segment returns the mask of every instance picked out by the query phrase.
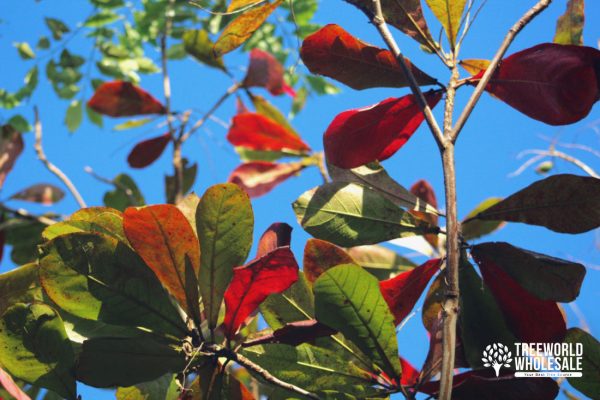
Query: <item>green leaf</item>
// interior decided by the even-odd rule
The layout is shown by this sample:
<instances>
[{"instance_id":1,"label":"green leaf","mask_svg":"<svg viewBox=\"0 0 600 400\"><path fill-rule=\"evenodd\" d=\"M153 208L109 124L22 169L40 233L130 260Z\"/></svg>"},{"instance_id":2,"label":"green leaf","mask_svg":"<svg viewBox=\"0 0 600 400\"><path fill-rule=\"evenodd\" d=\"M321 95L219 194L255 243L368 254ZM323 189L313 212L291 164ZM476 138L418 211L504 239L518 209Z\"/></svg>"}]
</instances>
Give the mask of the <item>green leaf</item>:
<instances>
[{"instance_id":1,"label":"green leaf","mask_svg":"<svg viewBox=\"0 0 600 400\"><path fill-rule=\"evenodd\" d=\"M127 245L107 236L89 233L73 233L57 237L44 245L41 260L40 279L47 295L58 305L66 311L82 318L101 321L109 324L146 327L152 330L177 335L187 332L186 327L157 278L138 255Z\"/></svg>"},{"instance_id":2,"label":"green leaf","mask_svg":"<svg viewBox=\"0 0 600 400\"><path fill-rule=\"evenodd\" d=\"M86 220L76 220L72 219L56 223L47 227L42 234L45 240L51 240L59 236L77 232L98 233L110 236L124 243L128 243L123 230L123 220L121 216L109 212L105 212Z\"/></svg>"},{"instance_id":3,"label":"green leaf","mask_svg":"<svg viewBox=\"0 0 600 400\"><path fill-rule=\"evenodd\" d=\"M9 119L7 123L8 124L12 126L13 128L19 132L23 133L28 132L33 130L33 128L25 118L21 115L15 115Z\"/></svg>"},{"instance_id":4,"label":"green leaf","mask_svg":"<svg viewBox=\"0 0 600 400\"><path fill-rule=\"evenodd\" d=\"M86 105L86 114L90 122L91 122L101 128L103 127L103 119L102 115L96 112L92 109Z\"/></svg>"},{"instance_id":5,"label":"green leaf","mask_svg":"<svg viewBox=\"0 0 600 400\"><path fill-rule=\"evenodd\" d=\"M197 231L201 246L200 291L202 296L206 318L211 330L216 327L224 293L232 278L234 268L243 264L249 253L252 243L254 217L249 197L236 184L219 184L208 189L204 194L201 199L196 212Z\"/></svg>"},{"instance_id":6,"label":"green leaf","mask_svg":"<svg viewBox=\"0 0 600 400\"><path fill-rule=\"evenodd\" d=\"M477 260L484 259L495 264L506 272L525 289L540 299L561 302L570 302L576 299L579 294L582 283L586 273L585 267L581 264L560 259L518 248L504 242L495 242L493 243L483 243L473 247L471 253Z\"/></svg>"},{"instance_id":7,"label":"green leaf","mask_svg":"<svg viewBox=\"0 0 600 400\"><path fill-rule=\"evenodd\" d=\"M310 319L313 319L315 314L314 309L314 296L311 290L304 274L299 274L298 279L292 286L282 293L270 295L260 306L260 310L265 320L270 327L275 330L284 327L286 323Z\"/></svg>"},{"instance_id":8,"label":"green leaf","mask_svg":"<svg viewBox=\"0 0 600 400\"><path fill-rule=\"evenodd\" d=\"M13 45L17 50L19 54L20 57L24 60L32 59L35 58L35 54L28 42L15 42L17 43L13 43Z\"/></svg>"},{"instance_id":9,"label":"green leaf","mask_svg":"<svg viewBox=\"0 0 600 400\"><path fill-rule=\"evenodd\" d=\"M38 41L36 45L36 48L39 49L48 49L50 46L50 42L47 36L41 36Z\"/></svg>"},{"instance_id":10,"label":"green leaf","mask_svg":"<svg viewBox=\"0 0 600 400\"><path fill-rule=\"evenodd\" d=\"M184 370L187 363L183 351L176 347L159 342L149 337L139 338L107 338L90 339L84 342L77 366L77 379L90 386L99 387L130 386L156 379L168 373L178 373Z\"/></svg>"},{"instance_id":11,"label":"green leaf","mask_svg":"<svg viewBox=\"0 0 600 400\"><path fill-rule=\"evenodd\" d=\"M274 2L261 5L246 11L229 23L222 31L218 39L213 48L214 53L218 56L221 56L236 49L249 39L256 30L259 29L273 11L281 4L283 0L275 0Z\"/></svg>"},{"instance_id":12,"label":"green leaf","mask_svg":"<svg viewBox=\"0 0 600 400\"><path fill-rule=\"evenodd\" d=\"M119 15L111 11L106 10L102 10L97 14L91 16L84 21L83 25L87 27L96 28L104 26L114 22L120 19Z\"/></svg>"},{"instance_id":13,"label":"green leaf","mask_svg":"<svg viewBox=\"0 0 600 400\"><path fill-rule=\"evenodd\" d=\"M157 379L147 382L136 384L135 386L123 387L118 388L116 395L116 400L177 400L179 397L177 382L174 374L165 374Z\"/></svg>"},{"instance_id":14,"label":"green leaf","mask_svg":"<svg viewBox=\"0 0 600 400\"><path fill-rule=\"evenodd\" d=\"M46 226L36 221L29 221L19 220L16 224L7 228L6 233L6 243L13 246L11 253L11 260L18 265L33 262L37 259L38 255L37 246L41 243L42 239L41 233Z\"/></svg>"},{"instance_id":15,"label":"green leaf","mask_svg":"<svg viewBox=\"0 0 600 400\"><path fill-rule=\"evenodd\" d=\"M145 204L145 200L140 190L132 178L125 174L120 174L113 180L115 187L115 189L106 193L103 200L104 204L109 207L122 211L131 206L141 206Z\"/></svg>"},{"instance_id":16,"label":"green leaf","mask_svg":"<svg viewBox=\"0 0 600 400\"><path fill-rule=\"evenodd\" d=\"M38 266L34 263L30 263L16 268L0 275L0 316L12 305L16 303L30 303L42 300L42 294L41 287L39 283L38 272Z\"/></svg>"},{"instance_id":17,"label":"green leaf","mask_svg":"<svg viewBox=\"0 0 600 400\"><path fill-rule=\"evenodd\" d=\"M503 221L522 222L527 224L543 226L554 231L564 233L581 233L591 230L600 226L600 179L566 174L552 176L537 182L506 198L495 205L477 214L473 219Z\"/></svg>"},{"instance_id":18,"label":"green leaf","mask_svg":"<svg viewBox=\"0 0 600 400\"><path fill-rule=\"evenodd\" d=\"M198 164L196 163L189 165L189 162L187 158L182 158L183 168L183 184L182 191L184 194L189 192L192 188L196 180ZM166 198L168 203L175 203L175 179L174 175L166 175L165 178L165 186Z\"/></svg>"},{"instance_id":19,"label":"green leaf","mask_svg":"<svg viewBox=\"0 0 600 400\"><path fill-rule=\"evenodd\" d=\"M379 281L360 267L352 264L338 266L328 270L315 282L314 287L316 316L317 320L341 332L346 338L352 342L380 368L392 378L399 377L401 373L395 329L394 318L380 292Z\"/></svg>"},{"instance_id":20,"label":"green leaf","mask_svg":"<svg viewBox=\"0 0 600 400\"><path fill-rule=\"evenodd\" d=\"M183 59L186 57L186 52L185 47L183 43L177 43L168 48L166 54L168 59L174 60L178 60Z\"/></svg>"},{"instance_id":21,"label":"green leaf","mask_svg":"<svg viewBox=\"0 0 600 400\"><path fill-rule=\"evenodd\" d=\"M206 30L189 30L184 33L183 38L183 44L186 52L200 62L209 66L217 68L226 71L226 68L221 57L216 57L213 51L214 44L210 39Z\"/></svg>"},{"instance_id":22,"label":"green leaf","mask_svg":"<svg viewBox=\"0 0 600 400\"><path fill-rule=\"evenodd\" d=\"M29 304L18 303L7 310L0 320L0 362L6 370L16 377L34 385L46 388L56 392L66 399L77 399L75 378L73 374L74 360L74 353L65 331L62 320L56 311L44 304L39 303Z\"/></svg>"},{"instance_id":23,"label":"green leaf","mask_svg":"<svg viewBox=\"0 0 600 400\"><path fill-rule=\"evenodd\" d=\"M557 20L556 31L554 38L554 43L569 45L583 45L583 37L582 35L585 21L584 0L568 0L565 13Z\"/></svg>"},{"instance_id":24,"label":"green leaf","mask_svg":"<svg viewBox=\"0 0 600 400\"><path fill-rule=\"evenodd\" d=\"M375 276L380 280L390 279L398 274L412 269L417 266L415 263L391 250L379 245L368 245L349 248L348 253L355 261L359 265Z\"/></svg>"},{"instance_id":25,"label":"green leaf","mask_svg":"<svg viewBox=\"0 0 600 400\"><path fill-rule=\"evenodd\" d=\"M408 209L437 215L441 214L436 208L422 200L391 178L383 167L378 162L374 162L367 165L351 169L342 169L328 163L328 169L331 179L335 182L341 182L356 183L372 189L396 205Z\"/></svg>"},{"instance_id":26,"label":"green leaf","mask_svg":"<svg viewBox=\"0 0 600 400\"><path fill-rule=\"evenodd\" d=\"M409 214L375 191L366 187L352 183L332 182L304 193L294 202L293 207L299 222L307 232L317 238L329 241L340 246L352 246L377 243L396 238L423 234L429 232L434 233L436 228L430 227L415 219Z\"/></svg>"},{"instance_id":27,"label":"green leaf","mask_svg":"<svg viewBox=\"0 0 600 400\"><path fill-rule=\"evenodd\" d=\"M48 28L51 32L54 40L60 40L64 33L68 33L70 30L66 24L60 20L53 18L45 18L45 23Z\"/></svg>"},{"instance_id":28,"label":"green leaf","mask_svg":"<svg viewBox=\"0 0 600 400\"><path fill-rule=\"evenodd\" d=\"M427 4L444 28L452 49L454 50L456 43L457 36L461 23L462 15L466 4L466 0L425 0Z\"/></svg>"},{"instance_id":29,"label":"green leaf","mask_svg":"<svg viewBox=\"0 0 600 400\"><path fill-rule=\"evenodd\" d=\"M134 119L118 124L113 127L113 130L118 131L126 130L139 127L147 124L153 121L155 119L153 118L137 118L139 119Z\"/></svg>"},{"instance_id":30,"label":"green leaf","mask_svg":"<svg viewBox=\"0 0 600 400\"><path fill-rule=\"evenodd\" d=\"M583 373L582 377L567 378L569 383L578 390L592 399L600 393L600 342L590 334L578 328L570 328L567 332L563 343L570 343L574 345L581 343L583 346L582 365Z\"/></svg>"},{"instance_id":31,"label":"green leaf","mask_svg":"<svg viewBox=\"0 0 600 400\"><path fill-rule=\"evenodd\" d=\"M258 113L267 117L278 123L296 136L300 136L294 129L291 125L286 117L273 105L269 102L262 96L252 96L252 101L257 113Z\"/></svg>"},{"instance_id":32,"label":"green leaf","mask_svg":"<svg viewBox=\"0 0 600 400\"><path fill-rule=\"evenodd\" d=\"M504 226L504 222L500 221L487 221L472 219L478 214L502 201L502 198L493 197L485 200L477 205L465 218L461 226L463 238L466 240L473 240L492 233Z\"/></svg>"},{"instance_id":33,"label":"green leaf","mask_svg":"<svg viewBox=\"0 0 600 400\"><path fill-rule=\"evenodd\" d=\"M80 125L82 121L83 115L83 108L82 103L78 100L73 100L70 104L67 110L65 118L65 123L70 133L72 133L76 131Z\"/></svg>"},{"instance_id":34,"label":"green leaf","mask_svg":"<svg viewBox=\"0 0 600 400\"><path fill-rule=\"evenodd\" d=\"M374 397L378 394L376 389L370 387L372 381L369 375L352 364L339 357L339 353L306 344L295 347L278 344L271 345L255 346L243 350L242 354L268 371L272 372L278 378L312 392L323 390L337 390L355 395L361 398Z\"/></svg>"},{"instance_id":35,"label":"green leaf","mask_svg":"<svg viewBox=\"0 0 600 400\"><path fill-rule=\"evenodd\" d=\"M464 253L461 257L461 264L459 269L460 305L459 322L465 356L470 367L474 368L483 367L481 356L486 346L492 343L500 343L511 344L518 341L512 334L509 329L502 313L491 292L484 283L473 267L466 259Z\"/></svg>"}]
</instances>

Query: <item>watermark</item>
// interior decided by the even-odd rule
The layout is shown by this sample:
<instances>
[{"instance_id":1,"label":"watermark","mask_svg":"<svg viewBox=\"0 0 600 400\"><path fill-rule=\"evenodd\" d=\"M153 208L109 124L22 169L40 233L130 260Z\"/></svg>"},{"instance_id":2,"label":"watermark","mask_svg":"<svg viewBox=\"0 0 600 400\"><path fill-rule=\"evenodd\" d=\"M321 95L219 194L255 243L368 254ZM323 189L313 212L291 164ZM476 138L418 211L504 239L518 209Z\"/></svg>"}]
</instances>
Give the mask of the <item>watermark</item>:
<instances>
[{"instance_id":1,"label":"watermark","mask_svg":"<svg viewBox=\"0 0 600 400\"><path fill-rule=\"evenodd\" d=\"M582 343L523 343L517 342L512 350L507 345L500 343L494 343L489 345L483 350L482 359L484 366L493 368L498 378L502 368L514 370L515 377L550 377L554 378L561 377L582 377L582 369L583 347Z\"/></svg>"}]
</instances>

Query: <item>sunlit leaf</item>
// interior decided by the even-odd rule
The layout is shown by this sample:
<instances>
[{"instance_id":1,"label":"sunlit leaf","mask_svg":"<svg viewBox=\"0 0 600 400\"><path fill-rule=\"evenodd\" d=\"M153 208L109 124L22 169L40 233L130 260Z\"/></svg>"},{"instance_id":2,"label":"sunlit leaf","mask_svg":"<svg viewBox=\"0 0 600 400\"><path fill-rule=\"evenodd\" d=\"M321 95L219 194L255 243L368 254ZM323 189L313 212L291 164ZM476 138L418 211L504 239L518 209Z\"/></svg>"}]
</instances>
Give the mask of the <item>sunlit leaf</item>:
<instances>
[{"instance_id":1,"label":"sunlit leaf","mask_svg":"<svg viewBox=\"0 0 600 400\"><path fill-rule=\"evenodd\" d=\"M305 166L302 162L290 163L274 163L262 161L255 161L241 164L230 174L228 181L236 184L242 188L251 198L256 198L268 193L281 183L293 176L298 174Z\"/></svg>"},{"instance_id":2,"label":"sunlit leaf","mask_svg":"<svg viewBox=\"0 0 600 400\"><path fill-rule=\"evenodd\" d=\"M220 184L211 187L203 195L197 208L195 217L198 236L202 250L201 257L201 264L199 280L206 318L211 329L216 327L224 294L234 274L234 268L243 264L247 257L252 244L254 217L251 204L247 195L235 185L229 184Z\"/></svg>"},{"instance_id":3,"label":"sunlit leaf","mask_svg":"<svg viewBox=\"0 0 600 400\"><path fill-rule=\"evenodd\" d=\"M392 278L402 272L410 270L418 265L406 258L401 256L394 251L379 245L366 245L364 246L351 247L347 250L349 255L354 259L356 264L360 265L380 280Z\"/></svg>"},{"instance_id":4,"label":"sunlit leaf","mask_svg":"<svg viewBox=\"0 0 600 400\"><path fill-rule=\"evenodd\" d=\"M282 113L282 112L264 98L261 96L253 95L251 99L257 113L265 116L276 122L282 126L288 129L289 131L297 136L299 136L298 134L291 125L287 118Z\"/></svg>"},{"instance_id":5,"label":"sunlit leaf","mask_svg":"<svg viewBox=\"0 0 600 400\"><path fill-rule=\"evenodd\" d=\"M65 123L70 133L75 132L79 127L82 121L83 117L83 108L82 103L78 100L73 100L70 104L67 110L65 117Z\"/></svg>"},{"instance_id":6,"label":"sunlit leaf","mask_svg":"<svg viewBox=\"0 0 600 400\"><path fill-rule=\"evenodd\" d=\"M582 35L585 21L584 0L568 0L565 13L557 20L556 31L554 38L554 43L574 45L583 45L583 39Z\"/></svg>"},{"instance_id":7,"label":"sunlit leaf","mask_svg":"<svg viewBox=\"0 0 600 400\"><path fill-rule=\"evenodd\" d=\"M459 62L459 65L465 69L469 74L473 75L478 75L481 71L485 71L490 65L490 61L485 59L467 59Z\"/></svg>"},{"instance_id":8,"label":"sunlit leaf","mask_svg":"<svg viewBox=\"0 0 600 400\"><path fill-rule=\"evenodd\" d=\"M427 4L444 28L452 49L454 49L457 41L457 37L461 24L461 20L464 9L467 2L466 0L425 0Z\"/></svg>"},{"instance_id":9,"label":"sunlit leaf","mask_svg":"<svg viewBox=\"0 0 600 400\"><path fill-rule=\"evenodd\" d=\"M342 168L351 169L378 160L384 160L390 157L406 143L424 120L424 116L413 95L407 95L400 98L390 98L371 106L346 111L337 115L328 127L323 139L325 152L328 162ZM429 92L425 95L431 108L433 108L441 98L441 93Z\"/></svg>"},{"instance_id":10,"label":"sunlit leaf","mask_svg":"<svg viewBox=\"0 0 600 400\"><path fill-rule=\"evenodd\" d=\"M13 45L17 50L19 54L20 57L24 60L32 59L35 58L35 54L28 42L19 42L17 43L13 43Z\"/></svg>"},{"instance_id":11,"label":"sunlit leaf","mask_svg":"<svg viewBox=\"0 0 600 400\"><path fill-rule=\"evenodd\" d=\"M306 278L304 274L299 274L298 279L292 286L283 292L269 295L260 306L260 310L267 324L273 329L277 329L282 328L285 324L301 320L314 318L314 296Z\"/></svg>"},{"instance_id":12,"label":"sunlit leaf","mask_svg":"<svg viewBox=\"0 0 600 400\"><path fill-rule=\"evenodd\" d=\"M461 225L463 238L466 240L473 240L492 233L504 226L503 221L488 221L476 219L473 219L475 216L503 200L501 198L493 197L487 199L480 203L465 217L464 221Z\"/></svg>"},{"instance_id":13,"label":"sunlit leaf","mask_svg":"<svg viewBox=\"0 0 600 400\"><path fill-rule=\"evenodd\" d=\"M114 125L113 130L117 131L126 130L139 127L147 124L153 121L155 119L151 118L141 118L137 119L133 119L120 124Z\"/></svg>"},{"instance_id":14,"label":"sunlit leaf","mask_svg":"<svg viewBox=\"0 0 600 400\"><path fill-rule=\"evenodd\" d=\"M39 267L34 263L30 263L11 270L0 275L0 315L4 314L5 310L16 303L31 303L42 300L42 294L38 276L38 271Z\"/></svg>"},{"instance_id":15,"label":"sunlit leaf","mask_svg":"<svg viewBox=\"0 0 600 400\"><path fill-rule=\"evenodd\" d=\"M390 51L370 45L354 37L337 25L330 24L305 39L301 49L301 57L308 69L313 73L327 76L358 90L374 87L407 87L409 83L399 63ZM423 72L406 60L411 71L419 84L423 85L434 84L436 80Z\"/></svg>"},{"instance_id":16,"label":"sunlit leaf","mask_svg":"<svg viewBox=\"0 0 600 400\"><path fill-rule=\"evenodd\" d=\"M207 65L213 67L226 71L226 68L221 57L215 57L213 50L214 45L209 36L207 31L203 30L188 30L183 35L183 41L186 52L202 63Z\"/></svg>"}]
</instances>

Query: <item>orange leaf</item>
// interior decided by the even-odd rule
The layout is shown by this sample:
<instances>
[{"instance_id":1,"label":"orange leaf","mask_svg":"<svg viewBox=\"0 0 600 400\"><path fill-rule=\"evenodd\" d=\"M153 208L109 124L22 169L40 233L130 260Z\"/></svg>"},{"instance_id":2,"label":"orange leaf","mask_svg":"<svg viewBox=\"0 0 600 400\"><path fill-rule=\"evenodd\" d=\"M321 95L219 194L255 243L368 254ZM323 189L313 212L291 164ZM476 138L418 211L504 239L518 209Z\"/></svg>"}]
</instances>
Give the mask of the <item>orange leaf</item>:
<instances>
[{"instance_id":1,"label":"orange leaf","mask_svg":"<svg viewBox=\"0 0 600 400\"><path fill-rule=\"evenodd\" d=\"M236 184L246 191L249 197L254 198L264 195L272 190L281 183L302 170L305 166L301 163L275 163L260 161L243 163L235 169L231 174L228 181Z\"/></svg>"},{"instance_id":2,"label":"orange leaf","mask_svg":"<svg viewBox=\"0 0 600 400\"><path fill-rule=\"evenodd\" d=\"M96 91L87 104L90 108L98 113L112 117L131 116L149 114L164 114L166 111L165 107L149 93L129 82L119 81L103 83Z\"/></svg>"}]
</instances>

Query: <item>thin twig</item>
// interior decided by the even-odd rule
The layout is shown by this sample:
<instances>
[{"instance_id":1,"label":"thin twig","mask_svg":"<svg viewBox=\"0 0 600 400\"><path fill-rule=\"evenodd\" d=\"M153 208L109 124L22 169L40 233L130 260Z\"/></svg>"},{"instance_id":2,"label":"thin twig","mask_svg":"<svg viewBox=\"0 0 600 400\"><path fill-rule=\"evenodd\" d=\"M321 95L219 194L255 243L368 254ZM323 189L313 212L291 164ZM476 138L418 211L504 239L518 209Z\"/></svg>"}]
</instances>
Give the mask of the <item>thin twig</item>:
<instances>
[{"instance_id":1,"label":"thin twig","mask_svg":"<svg viewBox=\"0 0 600 400\"><path fill-rule=\"evenodd\" d=\"M37 107L34 107L34 114L35 122L34 126L35 136L35 140L34 147L38 158L45 166L49 171L59 178L72 194L80 208L88 207L79 192L70 179L55 165L49 161L44 152L42 145L42 125L39 117L39 113Z\"/></svg>"},{"instance_id":2,"label":"thin twig","mask_svg":"<svg viewBox=\"0 0 600 400\"><path fill-rule=\"evenodd\" d=\"M596 178L600 178L600 175L592 168L582 161L572 156L560 151L552 149L544 150L533 149L531 150L522 151L521 155L532 154L536 155L542 158L545 157L554 157L559 158L572 164L576 166L592 177ZM533 164L531 163L527 164L530 160L523 165L529 164L527 166ZM520 174L521 168L518 170ZM536 157L532 158L536 160Z\"/></svg>"},{"instance_id":3,"label":"thin twig","mask_svg":"<svg viewBox=\"0 0 600 400\"><path fill-rule=\"evenodd\" d=\"M125 193L129 200L132 205L139 205L137 200L134 195L133 191L128 187L115 180L104 177L96 173L90 166L84 167L84 171L89 174L94 178L102 182L113 186L121 190Z\"/></svg>"},{"instance_id":4,"label":"thin twig","mask_svg":"<svg viewBox=\"0 0 600 400\"><path fill-rule=\"evenodd\" d=\"M551 4L553 0L540 0L519 19L508 32L483 76L480 80L462 113L458 119L449 138L454 142L457 138L477 103L482 95L485 88L491 79L506 52L519 32L539 14Z\"/></svg>"},{"instance_id":5,"label":"thin twig","mask_svg":"<svg viewBox=\"0 0 600 400\"><path fill-rule=\"evenodd\" d=\"M441 130L424 96L414 75L410 69L398 45L392 35L384 19L380 0L373 0L375 13L372 18L372 22L377 28L381 36L398 61L406 78L408 79L410 87L425 117L425 119L439 147L443 149L445 141Z\"/></svg>"},{"instance_id":6,"label":"thin twig","mask_svg":"<svg viewBox=\"0 0 600 400\"><path fill-rule=\"evenodd\" d=\"M21 208L19 209L14 209L7 206L3 204L0 204L0 209L5 212L7 212L16 216L24 219L36 221L42 224L47 225L52 225L58 222L54 220L45 216L40 216L31 214L26 210ZM1 227L0 230L1 231L4 227Z\"/></svg>"},{"instance_id":7,"label":"thin twig","mask_svg":"<svg viewBox=\"0 0 600 400\"><path fill-rule=\"evenodd\" d=\"M249 371L261 377L266 382L296 393L311 399L319 400L319 396L289 383L285 382L274 376L264 369L247 358L240 354L234 352L229 349L218 346L216 347L214 352L216 357L222 357L235 362Z\"/></svg>"}]
</instances>

